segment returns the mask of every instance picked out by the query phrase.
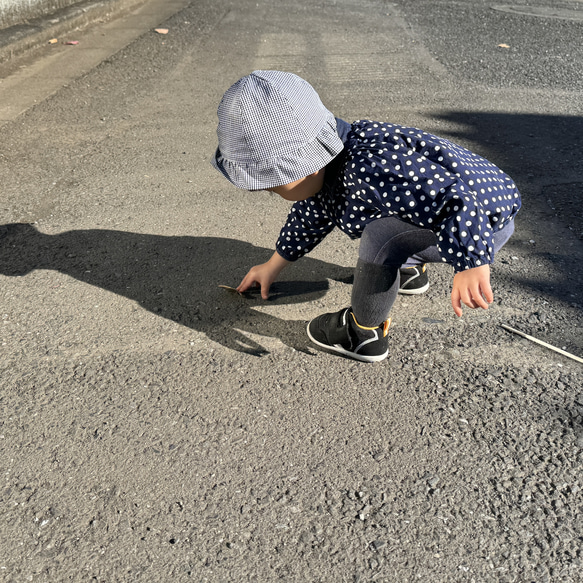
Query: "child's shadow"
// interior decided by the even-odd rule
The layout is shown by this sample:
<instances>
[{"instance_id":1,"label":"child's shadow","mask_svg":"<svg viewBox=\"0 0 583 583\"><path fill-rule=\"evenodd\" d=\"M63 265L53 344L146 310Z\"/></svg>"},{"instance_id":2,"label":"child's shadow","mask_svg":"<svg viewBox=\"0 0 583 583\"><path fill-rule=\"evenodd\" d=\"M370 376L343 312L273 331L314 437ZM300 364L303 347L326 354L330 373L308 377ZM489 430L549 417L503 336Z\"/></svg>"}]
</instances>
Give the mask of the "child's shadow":
<instances>
[{"instance_id":1,"label":"child's shadow","mask_svg":"<svg viewBox=\"0 0 583 583\"><path fill-rule=\"evenodd\" d=\"M22 276L36 269L52 269L133 300L153 313L204 333L211 339L231 349L254 354L266 353L265 349L242 332L252 332L277 338L295 349L305 351L308 345L304 322L283 320L251 308L264 303L257 292L243 296L217 288L219 284L237 285L251 266L267 261L273 252L238 240L208 237L173 237L108 230L74 230L55 235L43 234L30 224L8 224L0 227L0 274L8 276ZM281 281L272 286L270 303L287 304L306 302L322 297L328 289L328 279L350 282L353 270L306 257L292 268L295 281Z\"/></svg>"}]
</instances>

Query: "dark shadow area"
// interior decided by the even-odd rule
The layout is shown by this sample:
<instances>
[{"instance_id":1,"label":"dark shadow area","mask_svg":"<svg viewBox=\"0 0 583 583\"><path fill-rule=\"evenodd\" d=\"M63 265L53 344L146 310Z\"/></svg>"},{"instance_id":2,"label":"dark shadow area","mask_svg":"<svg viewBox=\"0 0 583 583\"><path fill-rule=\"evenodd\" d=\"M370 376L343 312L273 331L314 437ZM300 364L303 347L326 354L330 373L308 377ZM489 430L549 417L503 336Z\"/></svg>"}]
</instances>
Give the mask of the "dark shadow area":
<instances>
[{"instance_id":1,"label":"dark shadow area","mask_svg":"<svg viewBox=\"0 0 583 583\"><path fill-rule=\"evenodd\" d=\"M522 193L525 211L536 210L548 216L556 216L580 234L583 223L583 168L580 162L580 153L583 148L583 116L568 116L454 111L435 115L435 117L455 126L466 126L461 130L448 131L448 136L464 145L468 145L500 167L514 179Z\"/></svg>"},{"instance_id":2,"label":"dark shadow area","mask_svg":"<svg viewBox=\"0 0 583 583\"><path fill-rule=\"evenodd\" d=\"M547 260L560 270L560 278L551 283L541 282L534 270L527 274L516 273L515 281L535 292L546 294L566 302L580 301L580 282L583 277L583 167L580 162L583 145L583 117L573 116L450 111L433 116L462 129L447 132L447 136L484 156L504 170L514 179L522 194L523 206L516 219L517 231L507 245L523 252L526 247L534 265L540 263L539 259ZM536 240L536 245L525 247L531 239ZM573 292L577 297L574 301Z\"/></svg>"},{"instance_id":3,"label":"dark shadow area","mask_svg":"<svg viewBox=\"0 0 583 583\"><path fill-rule=\"evenodd\" d=\"M30 224L0 225L0 273L7 276L22 276L36 269L55 270L81 281L131 299L155 314L204 333L211 339L231 349L258 355L266 351L239 330L277 338L295 349L305 351L308 345L304 322L289 322L252 309L265 303L256 292L245 296L218 288L219 283L236 287L250 267L266 261L274 251L236 240L210 237L173 237L108 230L74 230L55 235L43 234ZM287 271L287 275L298 279L278 282L272 286L272 294L268 302L273 304L292 304L311 301L323 297L329 287L327 278L339 281L350 281L354 270L310 258L305 258Z\"/></svg>"},{"instance_id":4,"label":"dark shadow area","mask_svg":"<svg viewBox=\"0 0 583 583\"><path fill-rule=\"evenodd\" d=\"M529 259L527 263L514 263L505 259L496 258L495 263L509 263L514 267L505 274L515 283L537 295L555 299L567 304L571 304L581 300L579 286L575 285L575 273L571 263L572 259L568 253L558 253L539 251L532 245L528 245L526 253L528 253ZM507 254L525 254L525 241L515 234L513 238L505 245L504 249ZM544 269L543 265L552 265L554 270L553 276L542 277L538 270ZM539 266L536 270L532 268L533 265Z\"/></svg>"},{"instance_id":5,"label":"dark shadow area","mask_svg":"<svg viewBox=\"0 0 583 583\"><path fill-rule=\"evenodd\" d=\"M580 164L580 153L583 146L583 116L573 116L484 112L449 111L432 115L436 118L445 121L447 125L464 125L464 130L447 130L447 137L466 145L471 142L470 147L491 160L516 180L520 189L521 182L532 181L542 185L571 182L583 182L583 169Z\"/></svg>"}]
</instances>

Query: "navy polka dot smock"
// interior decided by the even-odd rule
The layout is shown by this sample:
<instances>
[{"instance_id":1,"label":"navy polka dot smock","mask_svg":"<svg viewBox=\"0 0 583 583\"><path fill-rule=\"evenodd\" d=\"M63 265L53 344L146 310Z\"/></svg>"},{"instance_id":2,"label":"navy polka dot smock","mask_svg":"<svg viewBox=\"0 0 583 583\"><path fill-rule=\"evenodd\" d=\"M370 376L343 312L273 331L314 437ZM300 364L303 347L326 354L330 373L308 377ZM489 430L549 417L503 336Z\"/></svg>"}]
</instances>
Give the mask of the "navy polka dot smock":
<instances>
[{"instance_id":1,"label":"navy polka dot smock","mask_svg":"<svg viewBox=\"0 0 583 583\"><path fill-rule=\"evenodd\" d=\"M352 238L359 238L368 223L378 218L393 216L409 223L434 231L438 240L438 249L444 262L451 264L456 272L493 262L493 234L513 219L520 207L520 194L512 179L489 161L452 142L417 129L392 124L361 120L350 124L337 119L339 131L345 145L344 150L327 166L324 185L320 192L306 200L294 203L276 245L277 252L288 261L295 261L310 251L336 226Z\"/></svg>"}]
</instances>

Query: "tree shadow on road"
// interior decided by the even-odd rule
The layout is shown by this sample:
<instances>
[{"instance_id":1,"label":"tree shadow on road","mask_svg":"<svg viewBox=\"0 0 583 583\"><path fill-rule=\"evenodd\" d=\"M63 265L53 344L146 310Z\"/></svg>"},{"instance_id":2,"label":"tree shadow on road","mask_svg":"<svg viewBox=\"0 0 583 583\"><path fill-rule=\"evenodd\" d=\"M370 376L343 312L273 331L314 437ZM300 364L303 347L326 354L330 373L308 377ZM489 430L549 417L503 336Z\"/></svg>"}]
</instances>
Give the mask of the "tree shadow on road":
<instances>
[{"instance_id":1,"label":"tree shadow on road","mask_svg":"<svg viewBox=\"0 0 583 583\"><path fill-rule=\"evenodd\" d=\"M459 111L447 111L433 116L458 129L448 132L448 137L480 153L504 170L515 180L522 194L523 206L516 219L517 229L508 247L523 250L531 238L537 242L527 250L534 266L543 261L553 266L555 281L541 281L540 275L533 270L526 276L516 273L514 279L520 285L537 293L545 294L569 303L573 301L575 294L580 302L580 282L583 274L583 172L580 162L580 153L583 148L583 117L551 114Z\"/></svg>"},{"instance_id":2,"label":"tree shadow on road","mask_svg":"<svg viewBox=\"0 0 583 583\"><path fill-rule=\"evenodd\" d=\"M496 164L516 180L519 188L526 182L542 185L561 184L568 182L583 182L583 175L580 164L580 153L583 146L583 116L525 113L454 111L440 112L432 116L458 129L448 131L448 137L470 147Z\"/></svg>"},{"instance_id":3,"label":"tree shadow on road","mask_svg":"<svg viewBox=\"0 0 583 583\"><path fill-rule=\"evenodd\" d=\"M449 137L479 152L512 176L522 193L523 209L518 216L522 218L526 213L531 222L540 223L540 230L544 232L545 223L555 219L573 232L579 239L583 239L583 170L580 163L580 153L583 148L583 116L549 115L522 113L477 112L449 111L433 116L457 128L448 133Z\"/></svg>"},{"instance_id":4,"label":"tree shadow on road","mask_svg":"<svg viewBox=\"0 0 583 583\"><path fill-rule=\"evenodd\" d=\"M206 334L209 338L231 349L256 355L265 354L266 350L244 332L271 336L298 350L306 351L308 345L304 322L283 320L254 309L254 306L266 305L257 292L243 296L217 288L219 284L237 285L250 267L266 261L274 251L244 242L225 238L184 236L180 237L133 233L113 230L74 230L55 235L44 234L29 224L0 225L0 273L7 276L23 276L35 269L53 270L135 301L150 312ZM323 297L329 288L328 280L349 281L353 273L352 269L309 258L294 266L293 274L297 279L273 284L269 304L294 304L311 301Z\"/></svg>"}]
</instances>

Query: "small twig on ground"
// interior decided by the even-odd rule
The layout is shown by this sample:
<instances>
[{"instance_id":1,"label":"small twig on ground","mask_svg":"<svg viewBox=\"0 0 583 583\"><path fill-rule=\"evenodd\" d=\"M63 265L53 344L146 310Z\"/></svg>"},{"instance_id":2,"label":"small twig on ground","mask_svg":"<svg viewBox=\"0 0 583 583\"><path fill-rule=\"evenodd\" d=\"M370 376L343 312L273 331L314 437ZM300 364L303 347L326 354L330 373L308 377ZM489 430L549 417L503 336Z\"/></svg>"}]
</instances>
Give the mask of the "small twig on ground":
<instances>
[{"instance_id":1,"label":"small twig on ground","mask_svg":"<svg viewBox=\"0 0 583 583\"><path fill-rule=\"evenodd\" d=\"M513 333L521 336L533 342L543 346L561 354L578 362L583 363L583 358L578 357L568 352L553 346L545 342L524 333L518 330L503 324L499 325L506 330Z\"/></svg>"}]
</instances>

